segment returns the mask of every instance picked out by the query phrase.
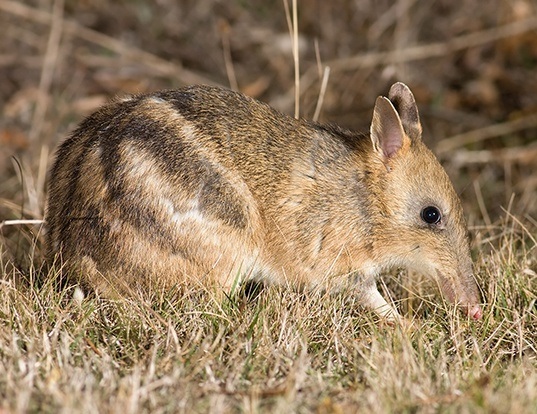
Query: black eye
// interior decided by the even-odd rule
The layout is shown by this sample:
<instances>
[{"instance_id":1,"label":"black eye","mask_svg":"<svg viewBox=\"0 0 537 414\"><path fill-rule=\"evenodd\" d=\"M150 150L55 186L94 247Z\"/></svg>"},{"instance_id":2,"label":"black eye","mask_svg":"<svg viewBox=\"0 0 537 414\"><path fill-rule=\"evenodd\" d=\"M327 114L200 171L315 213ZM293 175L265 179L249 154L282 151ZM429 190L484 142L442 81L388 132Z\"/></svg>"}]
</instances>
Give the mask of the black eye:
<instances>
[{"instance_id":1,"label":"black eye","mask_svg":"<svg viewBox=\"0 0 537 414\"><path fill-rule=\"evenodd\" d=\"M424 208L421 212L421 217L423 221L429 224L436 224L440 222L442 217L440 212L437 207L431 206L429 206Z\"/></svg>"}]
</instances>

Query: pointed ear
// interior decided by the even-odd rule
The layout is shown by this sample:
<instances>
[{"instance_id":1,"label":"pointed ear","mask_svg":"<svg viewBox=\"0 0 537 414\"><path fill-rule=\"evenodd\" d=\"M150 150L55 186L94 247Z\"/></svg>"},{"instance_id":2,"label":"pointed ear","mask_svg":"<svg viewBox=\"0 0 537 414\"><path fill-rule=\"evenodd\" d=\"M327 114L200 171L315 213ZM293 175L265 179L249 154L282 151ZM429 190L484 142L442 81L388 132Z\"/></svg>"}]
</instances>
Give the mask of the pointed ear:
<instances>
[{"instance_id":1,"label":"pointed ear","mask_svg":"<svg viewBox=\"0 0 537 414\"><path fill-rule=\"evenodd\" d=\"M383 156L383 158L388 158L394 155L402 147L405 134L399 115L396 111L390 100L384 97L379 96L376 101L370 131L371 138L375 150Z\"/></svg>"},{"instance_id":2,"label":"pointed ear","mask_svg":"<svg viewBox=\"0 0 537 414\"><path fill-rule=\"evenodd\" d=\"M399 115L405 132L411 140L416 140L421 139L422 130L417 107L414 97L408 86L403 83L399 82L392 85L389 92L389 98Z\"/></svg>"}]
</instances>

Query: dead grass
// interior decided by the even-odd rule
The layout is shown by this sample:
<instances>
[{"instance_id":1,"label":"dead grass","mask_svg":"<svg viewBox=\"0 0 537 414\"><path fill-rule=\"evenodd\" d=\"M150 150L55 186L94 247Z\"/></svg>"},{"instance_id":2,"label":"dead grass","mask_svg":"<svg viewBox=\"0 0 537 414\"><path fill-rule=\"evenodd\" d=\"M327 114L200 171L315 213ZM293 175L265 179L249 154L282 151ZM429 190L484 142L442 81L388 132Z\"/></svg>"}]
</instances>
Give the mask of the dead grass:
<instances>
[{"instance_id":1,"label":"dead grass","mask_svg":"<svg viewBox=\"0 0 537 414\"><path fill-rule=\"evenodd\" d=\"M0 106L0 224L0 412L376 412L531 413L537 406L537 166L535 116L537 109L535 6L530 0L493 0L485 7L473 1L374 1L298 2L298 16L294 16L291 3L288 25L283 3L198 0L181 2L34 0L22 2L0 0L0 25L4 28L0 58ZM161 293L150 299L111 301L93 297L78 300L73 288L57 289L54 283L62 269L42 270L41 226L9 220L40 220L43 216L46 171L55 145L77 122L111 96L195 83L228 84L292 114L295 110L295 70L300 73L300 114L367 130L374 99L396 79L409 83L418 100L428 142L436 147L461 194L470 221L478 280L486 302L483 322L471 323L442 301L430 284L419 278L387 278L385 288L416 329L409 331L382 326L344 293L329 295L303 293L281 287L268 287L257 301L247 303L238 295L220 303L209 293L192 289Z\"/></svg>"},{"instance_id":2,"label":"dead grass","mask_svg":"<svg viewBox=\"0 0 537 414\"><path fill-rule=\"evenodd\" d=\"M1 301L0 352L0 392L4 401L1 408L9 412L267 412L532 412L537 404L537 280L534 239L515 219L507 217L504 225L498 228L496 247L477 261L477 271L486 301L483 322L475 323L467 320L438 297L430 295L414 299L405 305L413 307L415 329L408 331L380 325L343 292L335 295L297 292L283 287L268 287L255 302L247 303L238 295L222 303L206 292L191 290L161 293L150 301L132 300L109 301L97 298L73 299L73 288L60 290L54 288L55 274L44 286L37 283L36 269L20 276L15 269L7 272L0 286Z\"/></svg>"}]
</instances>

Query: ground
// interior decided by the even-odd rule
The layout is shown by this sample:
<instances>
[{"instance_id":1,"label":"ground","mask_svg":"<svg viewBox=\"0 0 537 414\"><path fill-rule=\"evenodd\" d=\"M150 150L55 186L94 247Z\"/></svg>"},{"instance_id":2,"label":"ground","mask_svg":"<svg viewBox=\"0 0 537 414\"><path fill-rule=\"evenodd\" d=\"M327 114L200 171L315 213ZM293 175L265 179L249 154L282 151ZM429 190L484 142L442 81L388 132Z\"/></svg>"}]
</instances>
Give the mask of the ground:
<instances>
[{"instance_id":1,"label":"ground","mask_svg":"<svg viewBox=\"0 0 537 414\"><path fill-rule=\"evenodd\" d=\"M424 127L424 139L442 161L461 196L468 219L477 276L484 299L484 319L471 323L445 303L432 286L418 276L395 272L381 281L381 290L393 296L403 316L415 322L412 329L384 326L343 292L333 295L268 287L255 302L246 302L238 293L223 302L196 288L156 294L152 299L105 300L93 297L82 298L72 289L60 289L52 282L61 269L44 270L41 225L12 222L43 218L47 171L57 144L82 119L111 97L197 83L217 84L237 89L292 115L295 111L295 61L293 57L292 2L194 0L190 1L0 0L0 108L0 265L0 412L334 412L535 412L537 405L537 76L537 6L532 0L450 1L298 0L297 31L300 115L367 132L375 99L397 80L407 83L415 93Z\"/></svg>"}]
</instances>

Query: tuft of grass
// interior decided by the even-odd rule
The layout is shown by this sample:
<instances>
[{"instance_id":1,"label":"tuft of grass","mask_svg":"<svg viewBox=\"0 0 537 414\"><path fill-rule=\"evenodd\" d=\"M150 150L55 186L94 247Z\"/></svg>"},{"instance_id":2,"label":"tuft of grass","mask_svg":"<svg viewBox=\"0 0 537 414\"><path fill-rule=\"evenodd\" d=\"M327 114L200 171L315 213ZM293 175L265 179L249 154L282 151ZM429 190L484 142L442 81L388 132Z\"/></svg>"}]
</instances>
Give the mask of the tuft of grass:
<instances>
[{"instance_id":1,"label":"tuft of grass","mask_svg":"<svg viewBox=\"0 0 537 414\"><path fill-rule=\"evenodd\" d=\"M483 322L473 322L429 292L426 306L413 309L413 329L384 326L359 308L349 291L335 294L296 291L287 287L267 286L254 299L244 300L239 292L219 301L214 293L194 288L183 288L144 298L109 300L90 296L80 299L73 286L58 289L55 282L62 269L51 269L49 275L38 275L39 269L31 268L25 274L4 262L0 287L0 401L0 409L9 412L333 412L533 412L537 404L537 278L533 234L516 224L495 228L500 232L489 254L479 257L476 268L486 301Z\"/></svg>"}]
</instances>

